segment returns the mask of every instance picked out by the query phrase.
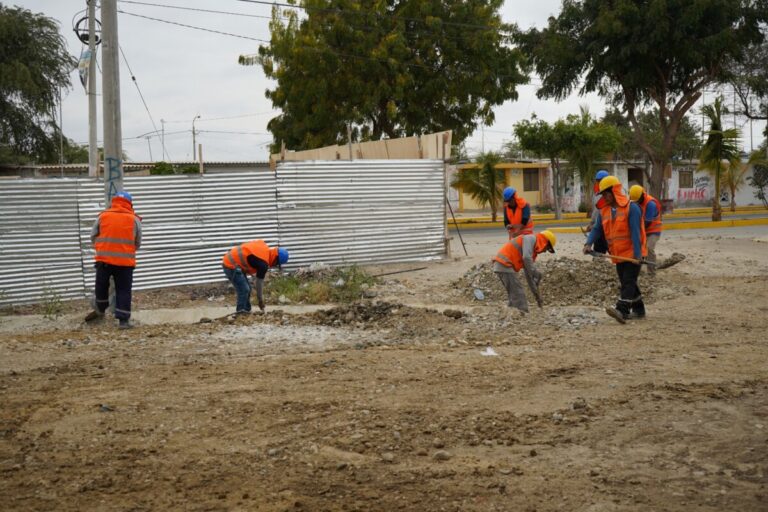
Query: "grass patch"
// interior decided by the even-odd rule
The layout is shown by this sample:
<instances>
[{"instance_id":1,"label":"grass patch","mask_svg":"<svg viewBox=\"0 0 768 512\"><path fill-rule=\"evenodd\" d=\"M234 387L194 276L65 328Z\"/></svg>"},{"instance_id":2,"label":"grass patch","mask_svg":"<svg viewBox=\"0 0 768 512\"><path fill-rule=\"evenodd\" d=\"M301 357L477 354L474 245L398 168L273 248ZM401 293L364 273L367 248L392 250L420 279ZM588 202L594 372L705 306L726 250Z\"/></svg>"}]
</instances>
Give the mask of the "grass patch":
<instances>
[{"instance_id":1,"label":"grass patch","mask_svg":"<svg viewBox=\"0 0 768 512\"><path fill-rule=\"evenodd\" d=\"M345 303L353 302L362 298L367 290L377 282L375 278L357 266L343 267L312 273L304 273L277 275L270 275L265 282L265 294L268 301L275 304L281 295L295 303L317 304L330 302Z\"/></svg>"}]
</instances>

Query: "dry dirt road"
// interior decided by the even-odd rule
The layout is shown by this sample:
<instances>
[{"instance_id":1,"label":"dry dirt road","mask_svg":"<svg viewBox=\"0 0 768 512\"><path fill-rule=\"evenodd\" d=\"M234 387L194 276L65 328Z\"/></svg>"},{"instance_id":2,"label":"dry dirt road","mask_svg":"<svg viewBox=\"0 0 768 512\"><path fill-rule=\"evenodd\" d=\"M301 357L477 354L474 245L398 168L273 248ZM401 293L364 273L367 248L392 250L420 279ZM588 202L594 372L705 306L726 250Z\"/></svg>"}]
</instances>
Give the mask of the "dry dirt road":
<instances>
[{"instance_id":1,"label":"dry dirt road","mask_svg":"<svg viewBox=\"0 0 768 512\"><path fill-rule=\"evenodd\" d=\"M430 264L426 270L390 276L376 288L379 297L362 304L313 313L283 314L274 308L266 315L188 325L144 325L124 333L109 325L85 328L62 322L0 323L0 502L3 510L142 510L589 511L768 511L768 289L768 229L665 233L659 253L682 252L689 258L654 279L640 278L649 293L648 319L622 326L605 316L586 292L568 295L568 277L549 283L574 304L534 310L527 318L508 312L496 298L474 303L465 281L455 279L490 257L503 240L493 233L467 234L472 257ZM579 237L562 235L556 257L566 265L578 258ZM564 270L550 261L550 277ZM440 313L447 303L462 312ZM490 345L497 356L481 355ZM610 266L604 279L616 280Z\"/></svg>"}]
</instances>

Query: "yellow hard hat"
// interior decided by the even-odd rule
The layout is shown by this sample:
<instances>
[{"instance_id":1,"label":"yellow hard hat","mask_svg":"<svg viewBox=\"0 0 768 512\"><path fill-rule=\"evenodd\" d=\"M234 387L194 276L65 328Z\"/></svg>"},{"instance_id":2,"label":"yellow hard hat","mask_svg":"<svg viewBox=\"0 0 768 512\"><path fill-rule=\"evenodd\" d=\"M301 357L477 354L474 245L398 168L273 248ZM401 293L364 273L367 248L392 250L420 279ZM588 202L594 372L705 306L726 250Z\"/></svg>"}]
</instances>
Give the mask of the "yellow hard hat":
<instances>
[{"instance_id":1,"label":"yellow hard hat","mask_svg":"<svg viewBox=\"0 0 768 512\"><path fill-rule=\"evenodd\" d=\"M644 192L644 188L642 186L638 185L634 185L630 188L629 192L630 200L636 202L638 201Z\"/></svg>"},{"instance_id":2,"label":"yellow hard hat","mask_svg":"<svg viewBox=\"0 0 768 512\"><path fill-rule=\"evenodd\" d=\"M604 178L599 182L599 192L603 193L602 192L606 190L611 188L616 185L620 185L620 182L618 178L614 176L608 176Z\"/></svg>"},{"instance_id":3,"label":"yellow hard hat","mask_svg":"<svg viewBox=\"0 0 768 512\"><path fill-rule=\"evenodd\" d=\"M554 248L556 244L556 237L554 233L549 230L545 230L540 233L540 234L545 237L548 241L551 248L551 252L554 252Z\"/></svg>"}]
</instances>

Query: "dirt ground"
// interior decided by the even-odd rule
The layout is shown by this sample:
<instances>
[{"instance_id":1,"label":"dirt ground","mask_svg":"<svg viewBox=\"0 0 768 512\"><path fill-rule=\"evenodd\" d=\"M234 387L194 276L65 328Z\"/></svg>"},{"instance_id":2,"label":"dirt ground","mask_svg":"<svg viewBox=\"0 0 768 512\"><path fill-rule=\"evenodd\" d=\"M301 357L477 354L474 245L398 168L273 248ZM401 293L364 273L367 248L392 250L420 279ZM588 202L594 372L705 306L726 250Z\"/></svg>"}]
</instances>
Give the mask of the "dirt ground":
<instances>
[{"instance_id":1,"label":"dirt ground","mask_svg":"<svg viewBox=\"0 0 768 512\"><path fill-rule=\"evenodd\" d=\"M768 228L667 232L657 248L662 257L675 251L686 254L686 260L651 279L643 275L639 284L649 292L648 319L621 326L604 314L595 294L568 285L587 287L565 267L616 283L612 266L579 255L580 235L559 235L558 253L539 258L550 278L545 307L524 317L507 309L491 283L472 282L472 268L487 261L505 240L493 231L465 233L469 258L454 239L451 260L371 268L373 274L427 266L421 271L383 276L363 303L293 311L271 303L266 314L186 324L173 321L119 332L110 322L94 327L17 315L0 317L0 497L3 510L74 510L443 511L768 511L768 254ZM140 307L194 308L209 303L234 307L234 297L221 286L211 289L175 289L166 301L160 291L136 294ZM473 298L477 284L488 287L484 302Z\"/></svg>"}]
</instances>

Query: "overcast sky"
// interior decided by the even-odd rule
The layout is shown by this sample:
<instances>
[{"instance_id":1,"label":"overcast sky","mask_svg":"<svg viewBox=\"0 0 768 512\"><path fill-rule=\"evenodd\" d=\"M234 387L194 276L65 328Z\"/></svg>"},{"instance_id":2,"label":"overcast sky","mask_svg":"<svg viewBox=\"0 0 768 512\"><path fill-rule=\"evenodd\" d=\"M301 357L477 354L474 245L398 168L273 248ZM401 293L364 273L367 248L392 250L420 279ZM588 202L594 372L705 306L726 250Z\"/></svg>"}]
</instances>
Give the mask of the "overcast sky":
<instances>
[{"instance_id":1,"label":"overcast sky","mask_svg":"<svg viewBox=\"0 0 768 512\"><path fill-rule=\"evenodd\" d=\"M264 161L268 159L268 148L271 138L266 129L267 121L278 113L263 94L272 85L258 66L245 67L237 63L239 55L256 53L259 41L200 31L134 16L129 13L211 29L268 41L271 6L231 0L137 0L118 2L118 20L120 45L149 109L148 115L124 60L120 63L123 148L132 161L149 161L162 159L161 136L143 136L164 127L166 160L184 161L192 158L192 120L196 116L197 141L203 144L203 159L210 161ZM519 99L496 108L496 124L484 129L484 138L479 128L466 142L470 153L500 149L503 143L511 139L511 128L514 123L535 113L541 118L551 121L579 111L579 104L587 104L593 114L602 115L605 104L595 95L568 98L561 103L536 99L534 85L519 86ZM82 47L72 30L72 24L85 14L86 0L17 0L5 4L15 4L58 20L72 55L79 57ZM74 70L72 76L73 89L65 93L63 103L63 127L65 135L79 143L87 143L87 97ZM561 0L507 0L502 11L504 21L517 23L520 27L543 26L549 16L557 14ZM143 5L138 2L242 13L250 16L235 16ZM99 98L99 144L101 144L101 98ZM754 127L756 146L763 127ZM745 143L749 146L749 125L745 125Z\"/></svg>"}]
</instances>

